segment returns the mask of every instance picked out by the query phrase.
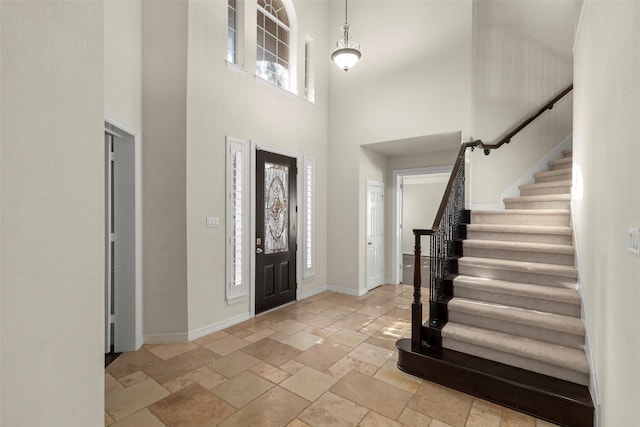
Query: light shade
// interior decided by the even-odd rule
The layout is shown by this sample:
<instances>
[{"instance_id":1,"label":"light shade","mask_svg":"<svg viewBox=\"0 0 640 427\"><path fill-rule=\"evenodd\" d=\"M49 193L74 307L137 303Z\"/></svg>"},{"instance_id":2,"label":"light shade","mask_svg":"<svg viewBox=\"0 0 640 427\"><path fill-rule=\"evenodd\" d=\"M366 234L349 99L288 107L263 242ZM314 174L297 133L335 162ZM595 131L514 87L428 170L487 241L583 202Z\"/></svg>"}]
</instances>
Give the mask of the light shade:
<instances>
[{"instance_id":1,"label":"light shade","mask_svg":"<svg viewBox=\"0 0 640 427\"><path fill-rule=\"evenodd\" d=\"M350 26L348 22L348 15L347 0L345 0L345 22L342 28L343 32L342 38L336 43L336 48L332 53L331 58L335 64L346 72L356 64L361 57L360 45L349 38L349 32Z\"/></svg>"},{"instance_id":2,"label":"light shade","mask_svg":"<svg viewBox=\"0 0 640 427\"><path fill-rule=\"evenodd\" d=\"M358 49L349 47L337 48L332 54L331 58L336 64L337 66L341 68L345 71L347 71L355 65L361 57L361 53Z\"/></svg>"}]
</instances>

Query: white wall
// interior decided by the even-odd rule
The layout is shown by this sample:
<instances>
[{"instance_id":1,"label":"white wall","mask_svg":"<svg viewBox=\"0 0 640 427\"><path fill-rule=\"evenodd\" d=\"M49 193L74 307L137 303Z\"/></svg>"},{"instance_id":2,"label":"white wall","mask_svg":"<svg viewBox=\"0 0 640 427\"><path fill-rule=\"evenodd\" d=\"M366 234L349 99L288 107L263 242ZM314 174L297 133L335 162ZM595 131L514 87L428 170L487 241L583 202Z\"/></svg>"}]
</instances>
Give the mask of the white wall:
<instances>
[{"instance_id":1,"label":"white wall","mask_svg":"<svg viewBox=\"0 0 640 427\"><path fill-rule=\"evenodd\" d=\"M468 133L471 120L471 1L450 2L440 1L380 1L362 0L349 2L349 21L352 26L350 35L361 44L362 61L346 73L332 65L329 71L330 88L328 160L331 167L328 190L330 194L328 231L329 257L329 284L358 291L364 288L365 233L364 210L365 179L378 180L385 175L381 165L372 168L371 157L363 154L359 146L379 142L463 130ZM339 31L344 19L344 3L331 1L329 23L330 37L339 38Z\"/></svg>"},{"instance_id":2,"label":"white wall","mask_svg":"<svg viewBox=\"0 0 640 427\"><path fill-rule=\"evenodd\" d=\"M637 425L637 408L640 390L640 336L638 332L640 291L640 258L626 251L627 227L640 227L640 182L638 140L640 129L637 112L640 101L640 53L637 42L640 38L640 3L587 1L575 51L574 156L574 223L581 283L585 296L589 335L594 362L591 367L597 378L602 405L601 426Z\"/></svg>"},{"instance_id":3,"label":"white wall","mask_svg":"<svg viewBox=\"0 0 640 427\"><path fill-rule=\"evenodd\" d=\"M471 136L491 144L567 86L572 81L572 56L573 24L576 11L574 2L525 0L514 2L498 0L485 0L473 2L473 123ZM542 116L506 145L486 157L480 149L471 153L471 167L468 174L471 207L500 204L499 194L571 133L572 102L569 94L564 100Z\"/></svg>"},{"instance_id":4,"label":"white wall","mask_svg":"<svg viewBox=\"0 0 640 427\"><path fill-rule=\"evenodd\" d=\"M1 168L1 307L0 424L4 426L94 426L103 425L104 267L103 8L102 2L66 1L27 2L1 1L1 19Z\"/></svg>"}]
</instances>

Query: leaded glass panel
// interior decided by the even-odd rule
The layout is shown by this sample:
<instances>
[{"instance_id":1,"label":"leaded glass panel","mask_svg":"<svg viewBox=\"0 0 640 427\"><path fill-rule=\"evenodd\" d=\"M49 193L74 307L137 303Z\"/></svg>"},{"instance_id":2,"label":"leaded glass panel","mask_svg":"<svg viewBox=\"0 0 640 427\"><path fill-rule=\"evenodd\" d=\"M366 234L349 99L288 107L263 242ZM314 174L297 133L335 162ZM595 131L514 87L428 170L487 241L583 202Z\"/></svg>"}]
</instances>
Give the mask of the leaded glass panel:
<instances>
[{"instance_id":1,"label":"leaded glass panel","mask_svg":"<svg viewBox=\"0 0 640 427\"><path fill-rule=\"evenodd\" d=\"M288 251L288 230L289 226L288 199L288 190L289 166L265 162L265 172L264 176L265 188L265 233L264 248L265 254L284 252Z\"/></svg>"}]
</instances>

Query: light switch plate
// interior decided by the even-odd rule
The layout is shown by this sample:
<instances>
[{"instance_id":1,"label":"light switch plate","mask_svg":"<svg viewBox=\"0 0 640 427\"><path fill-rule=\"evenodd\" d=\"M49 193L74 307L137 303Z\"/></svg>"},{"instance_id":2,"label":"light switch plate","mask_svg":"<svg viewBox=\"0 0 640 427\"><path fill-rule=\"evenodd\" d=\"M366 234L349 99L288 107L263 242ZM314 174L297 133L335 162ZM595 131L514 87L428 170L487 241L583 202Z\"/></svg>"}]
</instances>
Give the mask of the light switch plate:
<instances>
[{"instance_id":1,"label":"light switch plate","mask_svg":"<svg viewBox=\"0 0 640 427\"><path fill-rule=\"evenodd\" d=\"M209 228L218 228L220 225L220 218L218 217L207 217L206 220L206 227Z\"/></svg>"},{"instance_id":2,"label":"light switch plate","mask_svg":"<svg viewBox=\"0 0 640 427\"><path fill-rule=\"evenodd\" d=\"M640 256L640 228L628 228L628 241L627 248L630 252Z\"/></svg>"}]
</instances>

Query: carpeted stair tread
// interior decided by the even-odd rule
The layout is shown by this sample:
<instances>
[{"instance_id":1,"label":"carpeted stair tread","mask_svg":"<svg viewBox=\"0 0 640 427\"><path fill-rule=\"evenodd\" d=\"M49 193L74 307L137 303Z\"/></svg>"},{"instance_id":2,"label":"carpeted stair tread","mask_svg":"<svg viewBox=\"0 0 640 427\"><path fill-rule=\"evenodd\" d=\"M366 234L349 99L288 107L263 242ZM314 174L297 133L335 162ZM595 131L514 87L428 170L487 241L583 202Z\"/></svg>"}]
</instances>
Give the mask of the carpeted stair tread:
<instances>
[{"instance_id":1,"label":"carpeted stair tread","mask_svg":"<svg viewBox=\"0 0 640 427\"><path fill-rule=\"evenodd\" d=\"M536 183L543 182L565 180L572 179L572 169L559 169L557 170L553 170L538 172L533 174L534 179Z\"/></svg>"},{"instance_id":2,"label":"carpeted stair tread","mask_svg":"<svg viewBox=\"0 0 640 427\"><path fill-rule=\"evenodd\" d=\"M583 338L585 330L580 318L573 317L544 312L525 309L503 305L454 297L448 302L449 312L461 312L476 316L484 317L503 322L514 323L552 331L562 332L579 336Z\"/></svg>"},{"instance_id":3,"label":"carpeted stair tread","mask_svg":"<svg viewBox=\"0 0 640 427\"><path fill-rule=\"evenodd\" d=\"M543 195L524 196L504 198L503 200L507 210L516 209L570 209L571 194L547 194Z\"/></svg>"},{"instance_id":4,"label":"carpeted stair tread","mask_svg":"<svg viewBox=\"0 0 640 427\"><path fill-rule=\"evenodd\" d=\"M532 251L541 252L545 252L561 254L574 254L575 251L573 246L568 245L535 243L511 241L487 240L480 240L468 239L463 241L463 247L475 248L496 249L515 251L532 252Z\"/></svg>"},{"instance_id":5,"label":"carpeted stair tread","mask_svg":"<svg viewBox=\"0 0 640 427\"><path fill-rule=\"evenodd\" d=\"M565 180L563 181L558 181L540 182L533 184L525 184L518 187L521 196L532 196L544 194L571 194L571 187L572 183L571 180Z\"/></svg>"},{"instance_id":6,"label":"carpeted stair tread","mask_svg":"<svg viewBox=\"0 0 640 427\"><path fill-rule=\"evenodd\" d=\"M566 149L562 151L562 156L567 157L572 157L572 149Z\"/></svg>"},{"instance_id":7,"label":"carpeted stair tread","mask_svg":"<svg viewBox=\"0 0 640 427\"><path fill-rule=\"evenodd\" d=\"M470 344L475 346L489 349L556 366L565 370L574 371L587 376L589 375L589 366L584 351L555 344L547 343L541 341L483 329L449 322L442 330L443 339L449 339ZM522 366L518 366L525 369L529 368ZM446 349L450 347L445 344ZM539 373L548 374L546 372Z\"/></svg>"},{"instance_id":8,"label":"carpeted stair tread","mask_svg":"<svg viewBox=\"0 0 640 427\"><path fill-rule=\"evenodd\" d=\"M454 280L454 294L457 287L476 288L481 288L494 293L499 293L517 296L521 297L534 298L543 300L554 301L580 306L581 300L579 293L575 289L559 288L531 284L512 282L493 279L488 279L462 275L458 275Z\"/></svg>"},{"instance_id":9,"label":"carpeted stair tread","mask_svg":"<svg viewBox=\"0 0 640 427\"><path fill-rule=\"evenodd\" d=\"M548 162L549 169L551 170L568 169L572 167L572 157L560 157L558 158Z\"/></svg>"},{"instance_id":10,"label":"carpeted stair tread","mask_svg":"<svg viewBox=\"0 0 640 427\"><path fill-rule=\"evenodd\" d=\"M577 274L575 267L551 264L524 262L520 261L502 260L485 258L469 257L463 257L458 260L459 265L484 267L493 268L516 271L528 273L534 273L560 276L572 279L577 279Z\"/></svg>"},{"instance_id":11,"label":"carpeted stair tread","mask_svg":"<svg viewBox=\"0 0 640 427\"><path fill-rule=\"evenodd\" d=\"M479 211L475 210L471 212L471 224L496 224L515 225L538 226L559 226L566 227L570 225L570 211L567 209L508 209L510 210L487 211Z\"/></svg>"},{"instance_id":12,"label":"carpeted stair tread","mask_svg":"<svg viewBox=\"0 0 640 427\"><path fill-rule=\"evenodd\" d=\"M513 201L527 202L548 201L571 201L571 194L552 194L550 195L526 196L513 197L505 198L504 201L505 203Z\"/></svg>"},{"instance_id":13,"label":"carpeted stair tread","mask_svg":"<svg viewBox=\"0 0 640 427\"><path fill-rule=\"evenodd\" d=\"M567 227L535 226L530 227L519 225L485 224L470 224L466 226L467 239L503 241L515 241L537 243L566 245L571 246L573 243L573 236L570 228Z\"/></svg>"},{"instance_id":14,"label":"carpeted stair tread","mask_svg":"<svg viewBox=\"0 0 640 427\"><path fill-rule=\"evenodd\" d=\"M478 232L516 233L519 234L547 234L572 236L572 231L571 227L557 226L507 225L509 224L467 224L467 231Z\"/></svg>"},{"instance_id":15,"label":"carpeted stair tread","mask_svg":"<svg viewBox=\"0 0 640 427\"><path fill-rule=\"evenodd\" d=\"M469 238L463 241L463 252L464 256L472 257L498 259L551 264L567 265L574 266L574 250L573 246L565 244L558 244L540 243L521 241L510 241Z\"/></svg>"}]
</instances>

